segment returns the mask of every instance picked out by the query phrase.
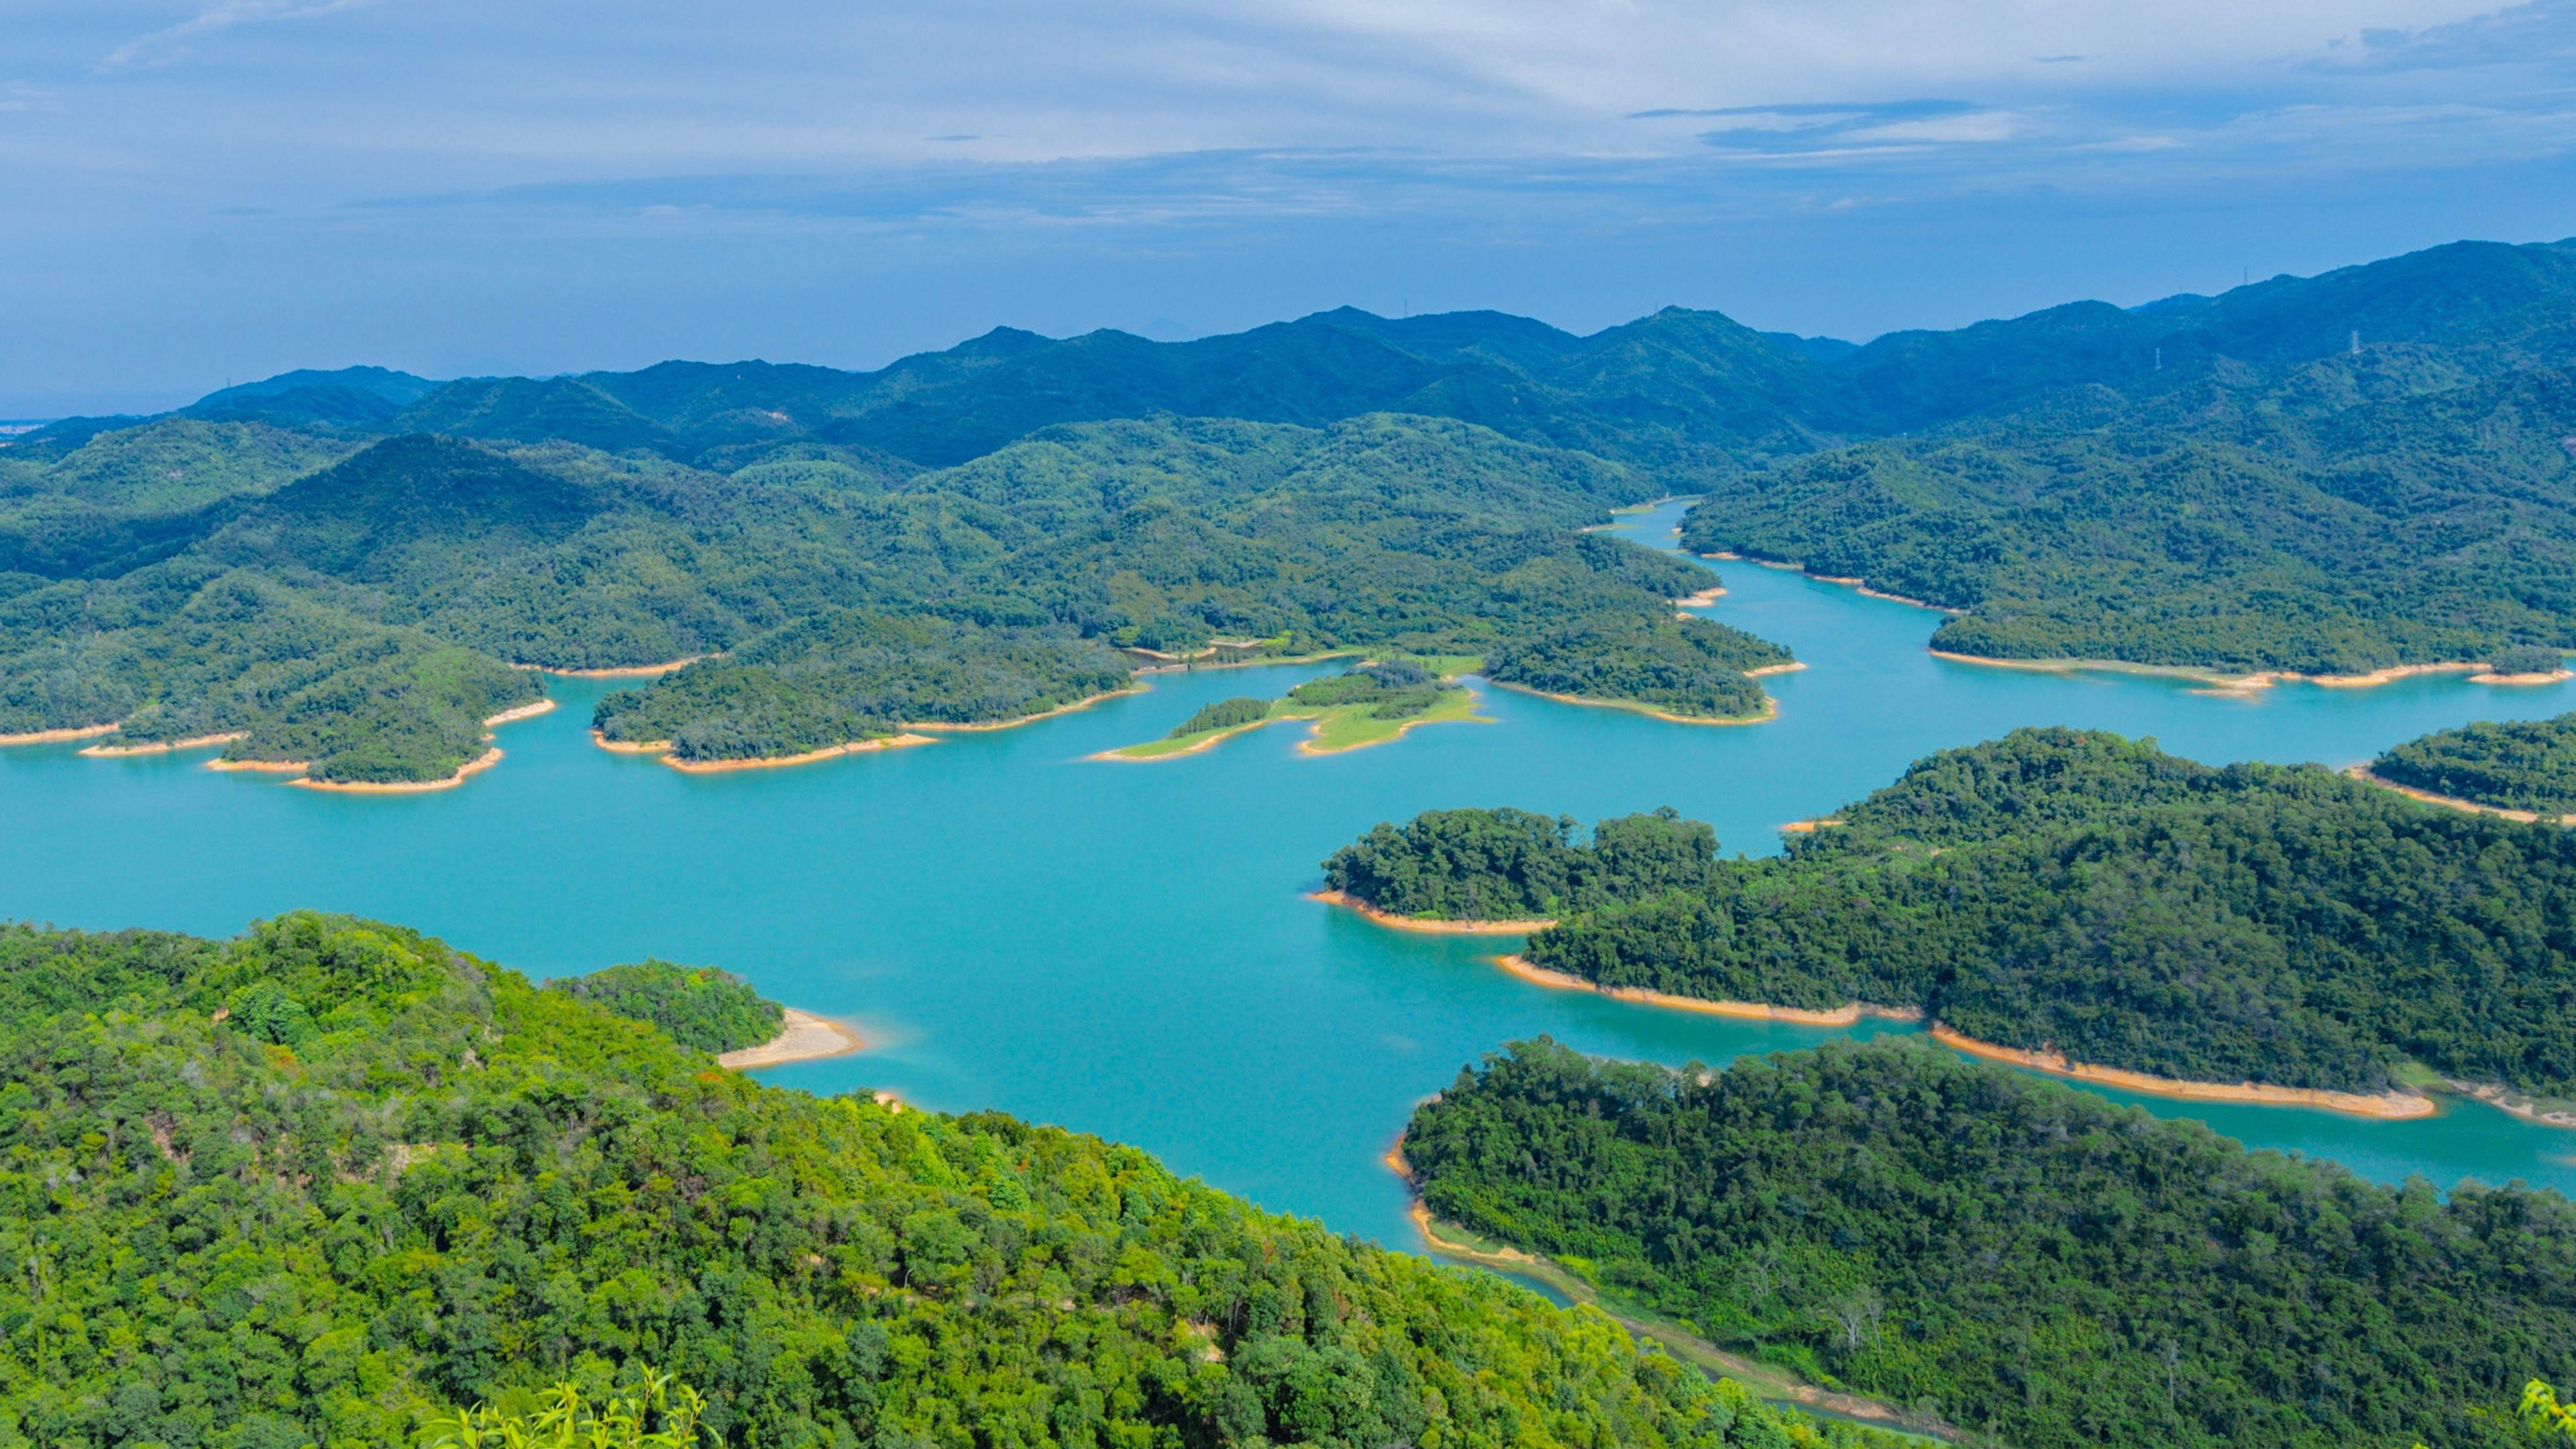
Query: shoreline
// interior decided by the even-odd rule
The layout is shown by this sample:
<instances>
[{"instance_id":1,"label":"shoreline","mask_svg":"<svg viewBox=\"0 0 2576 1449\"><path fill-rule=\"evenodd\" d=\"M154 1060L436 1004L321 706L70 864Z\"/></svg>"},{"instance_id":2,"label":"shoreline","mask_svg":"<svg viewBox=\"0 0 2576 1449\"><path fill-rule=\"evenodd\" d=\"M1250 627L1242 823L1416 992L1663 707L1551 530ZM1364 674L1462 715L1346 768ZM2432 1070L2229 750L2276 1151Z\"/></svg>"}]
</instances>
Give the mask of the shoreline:
<instances>
[{"instance_id":1,"label":"shoreline","mask_svg":"<svg viewBox=\"0 0 2576 1449\"><path fill-rule=\"evenodd\" d=\"M1957 663L2049 673L2103 672L2178 679L2202 684L2204 693L2222 696L2242 696L2288 682L2332 689L2371 688L2409 678L2441 674L2464 674L2470 683L2505 685L2543 684L2576 677L2576 670L2548 676L2496 675L2483 663L2453 661L2389 666L2359 674L2308 674L2284 670L2262 670L2239 675L2201 666L2160 665L2108 659L2064 658L2040 659L2004 659L1929 648L1932 657Z\"/></svg>"},{"instance_id":2,"label":"shoreline","mask_svg":"<svg viewBox=\"0 0 2576 1449\"><path fill-rule=\"evenodd\" d=\"M1728 593L1722 585L1713 585L1671 601L1678 608L1704 607L1713 604Z\"/></svg>"},{"instance_id":3,"label":"shoreline","mask_svg":"<svg viewBox=\"0 0 2576 1449\"><path fill-rule=\"evenodd\" d=\"M712 656L701 654L661 663L631 666L574 669L515 662L512 667L524 670L573 678L605 679L650 677L671 672Z\"/></svg>"},{"instance_id":4,"label":"shoreline","mask_svg":"<svg viewBox=\"0 0 2576 1449\"><path fill-rule=\"evenodd\" d=\"M903 731L945 733L985 732L1012 729L1058 716L1088 709L1104 701L1148 692L1151 686L1143 683L1132 683L1127 687L1091 696L1041 712L999 721L959 723L911 721L901 724Z\"/></svg>"},{"instance_id":5,"label":"shoreline","mask_svg":"<svg viewBox=\"0 0 2576 1449\"><path fill-rule=\"evenodd\" d=\"M2061 1053L2010 1048L1972 1038L1934 1021L1927 1033L1941 1044L1970 1055L2104 1086L2188 1100L2232 1101L2267 1105L2304 1106L2387 1120L2405 1120L2435 1115L2439 1108L2429 1097L2397 1090L2376 1094L2275 1086L2251 1081L2235 1084L2168 1078L2134 1071L2073 1062Z\"/></svg>"},{"instance_id":6,"label":"shoreline","mask_svg":"<svg viewBox=\"0 0 2576 1449\"><path fill-rule=\"evenodd\" d=\"M1252 732L1276 721L1270 716L1241 725L1200 732L1199 737L1182 747L1150 754L1126 753L1163 741L1149 741L1139 745L1122 746L1085 756L1084 760L1123 763L1151 763L1182 758L1204 752L1229 739Z\"/></svg>"},{"instance_id":7,"label":"shoreline","mask_svg":"<svg viewBox=\"0 0 2576 1449\"><path fill-rule=\"evenodd\" d=\"M2447 796L2401 784L2377 775L2366 765L2353 765L2341 772L2346 776L2427 804L2469 813L2488 814L2524 823L2546 823L2560 825L2576 825L2576 813L2546 816L2533 811L2487 805L2459 797Z\"/></svg>"},{"instance_id":8,"label":"shoreline","mask_svg":"<svg viewBox=\"0 0 2576 1449\"><path fill-rule=\"evenodd\" d=\"M1353 911L1377 924L1394 929L1436 934L1481 935L1523 935L1555 926L1557 922L1550 918L1491 920L1430 919L1400 916L1383 911L1343 892L1327 889L1306 894L1306 899Z\"/></svg>"},{"instance_id":9,"label":"shoreline","mask_svg":"<svg viewBox=\"0 0 2576 1449\"><path fill-rule=\"evenodd\" d=\"M904 733L842 744L789 756L713 761L684 761L666 753L659 754L659 764L688 774L711 774L753 769L787 767L819 762L840 757L938 743L930 737L911 733ZM668 751L668 742L663 742L662 749Z\"/></svg>"},{"instance_id":10,"label":"shoreline","mask_svg":"<svg viewBox=\"0 0 2576 1449\"><path fill-rule=\"evenodd\" d=\"M2517 1102L2509 1089L2493 1084L2475 1084L2445 1078L2444 1086L2459 1095L2540 1124L2564 1128L2576 1128L2576 1111L2562 1109L2544 1110L2528 1096Z\"/></svg>"},{"instance_id":11,"label":"shoreline","mask_svg":"<svg viewBox=\"0 0 2576 1449\"><path fill-rule=\"evenodd\" d=\"M205 762L204 769L220 772L238 772L293 773L309 770L312 763L304 761L228 760L219 758Z\"/></svg>"},{"instance_id":12,"label":"shoreline","mask_svg":"<svg viewBox=\"0 0 2576 1449\"><path fill-rule=\"evenodd\" d=\"M549 713L557 707L557 702L551 698L541 698L527 704L515 707L484 719L481 724L487 729Z\"/></svg>"},{"instance_id":13,"label":"shoreline","mask_svg":"<svg viewBox=\"0 0 2576 1449\"><path fill-rule=\"evenodd\" d=\"M105 724L44 730L15 734L0 735L0 747L58 743L101 736L118 729L120 725L112 722Z\"/></svg>"},{"instance_id":14,"label":"shoreline","mask_svg":"<svg viewBox=\"0 0 2576 1449\"><path fill-rule=\"evenodd\" d=\"M363 782L337 782L298 778L284 782L291 787L348 794L412 794L446 789L461 785L469 777L500 763L505 751L494 745L482 755L460 766L453 774L427 781Z\"/></svg>"},{"instance_id":15,"label":"shoreline","mask_svg":"<svg viewBox=\"0 0 2576 1449\"><path fill-rule=\"evenodd\" d=\"M1701 1014L1809 1025L1838 1027L1854 1025L1866 1016L1911 1023L1925 1020L1920 1008L1883 1006L1856 1002L1829 1011L1676 995L1644 988L1604 986L1577 976L1540 967L1515 954L1492 958L1508 973L1524 981L1552 989L1588 991L1615 1000Z\"/></svg>"},{"instance_id":16,"label":"shoreline","mask_svg":"<svg viewBox=\"0 0 2576 1449\"><path fill-rule=\"evenodd\" d=\"M1760 567L1795 573L1808 580L1852 589L1864 597L1900 604L1949 616L1960 616L1968 611L1933 604L1918 598L1894 594L1869 587L1861 577L1815 575L1800 564L1759 559L1729 551L1697 555L1703 559L1752 563Z\"/></svg>"},{"instance_id":17,"label":"shoreline","mask_svg":"<svg viewBox=\"0 0 2576 1449\"><path fill-rule=\"evenodd\" d=\"M1495 687L1577 706L1622 710L1669 723L1704 726L1748 726L1771 722L1778 718L1777 701L1766 694L1763 712L1757 715L1736 717L1715 717L1679 715L1639 701L1594 699L1550 692L1523 685L1488 679ZM1790 672L1782 666L1765 666L1766 672ZM1793 661L1790 667L1803 668L1803 664Z\"/></svg>"},{"instance_id":18,"label":"shoreline","mask_svg":"<svg viewBox=\"0 0 2576 1449\"><path fill-rule=\"evenodd\" d=\"M1331 710L1340 706L1330 706L1311 714L1287 713L1272 718L1308 721L1307 737L1299 741L1295 751L1301 756L1322 757L1345 753L1401 740L1415 727L1447 723L1495 723L1493 719L1474 713L1481 702L1470 689L1466 713L1445 717L1429 717L1432 711L1400 721L1391 732L1380 737L1336 745L1320 744L1322 727L1332 717Z\"/></svg>"},{"instance_id":19,"label":"shoreline","mask_svg":"<svg viewBox=\"0 0 2576 1449\"><path fill-rule=\"evenodd\" d=\"M1776 828L1784 834L1811 834L1821 829L1841 825L1843 820L1833 817L1821 817L1817 818L1787 822Z\"/></svg>"},{"instance_id":20,"label":"shoreline","mask_svg":"<svg viewBox=\"0 0 2576 1449\"><path fill-rule=\"evenodd\" d=\"M821 1060L858 1053L867 1047L863 1038L841 1022L796 1008L784 1008L780 1033L763 1043L717 1055L718 1065L731 1070L744 1071L805 1061Z\"/></svg>"},{"instance_id":21,"label":"shoreline","mask_svg":"<svg viewBox=\"0 0 2576 1449\"><path fill-rule=\"evenodd\" d=\"M169 742L126 745L95 745L86 747L78 752L82 756L94 758L116 758L153 755L223 745L245 737L243 731L197 736Z\"/></svg>"}]
</instances>

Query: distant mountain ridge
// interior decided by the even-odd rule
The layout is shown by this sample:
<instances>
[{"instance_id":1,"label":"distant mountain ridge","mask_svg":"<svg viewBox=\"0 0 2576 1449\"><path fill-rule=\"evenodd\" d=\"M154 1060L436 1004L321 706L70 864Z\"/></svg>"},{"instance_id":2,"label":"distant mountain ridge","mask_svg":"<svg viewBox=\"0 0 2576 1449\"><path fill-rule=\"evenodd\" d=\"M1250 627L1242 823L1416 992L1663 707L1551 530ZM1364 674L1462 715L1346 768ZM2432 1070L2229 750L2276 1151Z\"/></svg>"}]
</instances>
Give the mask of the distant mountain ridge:
<instances>
[{"instance_id":1,"label":"distant mountain ridge","mask_svg":"<svg viewBox=\"0 0 2576 1449\"><path fill-rule=\"evenodd\" d=\"M1948 331L1899 330L1863 344L1752 331L1720 313L1674 307L1586 336L1492 310L1386 318L1350 306L1191 342L1158 342L1108 328L1058 340L1009 327L867 372L770 361L666 362L635 371L433 381L376 367L292 372L215 392L179 411L192 416L378 433L431 432L501 441L562 441L716 467L789 442L856 448L922 467L954 466L1049 425L1176 414L1317 426L1378 411L1456 418L1526 441L1583 449L1700 484L1758 460L2020 408L2072 387L2106 386L2128 397L2151 397L2236 365L2275 370L2346 351L2354 340L2465 351L2483 372L2569 357L2576 286L2576 240L2521 245L2464 241L2308 277L2278 277L2211 297L2182 294L2126 309L2086 300ZM18 441L16 447L76 446L115 420L69 419Z\"/></svg>"}]
</instances>

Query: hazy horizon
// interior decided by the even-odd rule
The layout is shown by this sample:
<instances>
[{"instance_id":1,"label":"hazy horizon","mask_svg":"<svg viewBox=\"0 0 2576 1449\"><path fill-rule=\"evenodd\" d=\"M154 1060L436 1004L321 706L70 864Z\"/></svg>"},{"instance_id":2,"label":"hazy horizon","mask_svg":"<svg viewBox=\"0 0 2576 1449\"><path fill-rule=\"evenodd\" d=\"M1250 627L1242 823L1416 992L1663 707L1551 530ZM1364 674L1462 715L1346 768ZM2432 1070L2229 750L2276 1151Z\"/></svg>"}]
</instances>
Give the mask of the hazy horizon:
<instances>
[{"instance_id":1,"label":"hazy horizon","mask_svg":"<svg viewBox=\"0 0 2576 1449\"><path fill-rule=\"evenodd\" d=\"M1387 315L1491 308L1586 333L1672 305L1718 310L1758 329L1848 337L1961 324L2091 297L2122 305L2367 261L2461 238L2544 241L2576 230L2576 0L2360 0L2246 8L2191 0L2144 15L2041 3L1548 3L1106 3L1073 14L1016 0L977 0L929 12L789 3L751 24L666 0L525 7L381 0L30 0L13 8L0 77L0 308L13 344L0 358L0 418L155 409L285 369L371 363L438 377L628 369L668 358L770 357L865 369L1007 325L1061 337L1108 326L1162 339L1227 332L1349 304Z\"/></svg>"}]
</instances>

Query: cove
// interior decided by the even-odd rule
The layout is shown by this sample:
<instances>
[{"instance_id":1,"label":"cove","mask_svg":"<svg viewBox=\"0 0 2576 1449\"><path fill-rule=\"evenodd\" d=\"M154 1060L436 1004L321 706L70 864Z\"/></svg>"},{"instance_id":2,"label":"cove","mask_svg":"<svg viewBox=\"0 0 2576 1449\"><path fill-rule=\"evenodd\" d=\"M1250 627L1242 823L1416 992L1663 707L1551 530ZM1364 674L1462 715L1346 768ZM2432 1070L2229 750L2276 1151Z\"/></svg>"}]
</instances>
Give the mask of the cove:
<instances>
[{"instance_id":1,"label":"cove","mask_svg":"<svg viewBox=\"0 0 2576 1449\"><path fill-rule=\"evenodd\" d=\"M1937 616L1782 572L1735 562L1710 615L1792 646L1809 668L1767 679L1780 714L1762 726L1701 729L1480 686L1485 724L1446 724L1342 755L1301 756L1302 725L1274 725L1188 758L1135 766L1084 757L1160 735L1207 703L1236 694L1276 695L1335 664L1155 675L1152 690L1028 726L793 768L695 776L590 744L590 706L614 681L551 679L561 709L498 729L505 760L455 790L389 797L336 796L203 769L205 753L85 760L74 743L0 750L0 915L90 928L142 925L228 935L256 918L301 905L395 919L537 976L572 974L650 955L735 969L784 1002L850 1021L871 1043L865 1054L772 1070L769 1080L820 1092L882 1088L934 1109L998 1109L1136 1144L1219 1186L1390 1244L1417 1246L1401 1185L1378 1162L1412 1107L1480 1053L1542 1031L1585 1051L1679 1063L1810 1044L1842 1031L1674 1013L1520 983L1488 963L1515 941L1396 932L1308 899L1324 855L1375 823L1435 806L1507 804L1591 818L1666 804L1714 823L1726 850L1775 851L1781 823L1812 817L1888 781L1914 757L2036 723L2113 728L2199 759L2360 762L2394 741L2476 718L2535 718L2576 708L2576 685L2500 689L2435 675L2357 691L2294 686L2214 698L2170 678L2013 672L1936 660L1924 650ZM2104 1092L2248 1141L2332 1158L2374 1178L2524 1180L2576 1191L2576 1135L2467 1102L2417 1122L2372 1122L2303 1109L2187 1103ZM1679 504L1621 518L1628 535L1667 547ZM1848 1034L1909 1028L1866 1021Z\"/></svg>"}]
</instances>

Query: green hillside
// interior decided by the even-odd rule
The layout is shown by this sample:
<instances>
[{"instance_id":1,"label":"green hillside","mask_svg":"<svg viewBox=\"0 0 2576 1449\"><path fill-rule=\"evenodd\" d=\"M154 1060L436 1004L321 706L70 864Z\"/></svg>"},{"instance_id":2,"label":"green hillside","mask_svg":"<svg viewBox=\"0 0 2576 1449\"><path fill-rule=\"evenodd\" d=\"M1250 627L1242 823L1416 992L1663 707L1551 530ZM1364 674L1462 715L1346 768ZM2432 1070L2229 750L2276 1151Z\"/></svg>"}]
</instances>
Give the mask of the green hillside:
<instances>
[{"instance_id":1,"label":"green hillside","mask_svg":"<svg viewBox=\"0 0 2576 1449\"><path fill-rule=\"evenodd\" d=\"M1139 1151L989 1113L957 1117L761 1087L651 1028L393 926L299 913L229 940L0 928L0 1244L0 1445L88 1448L412 1445L433 1415L566 1379L599 1390L646 1363L702 1391L713 1443L791 1446L1153 1445L1685 1446L1859 1444L1864 1436L1793 1421L1632 1342L1598 1314L1557 1309L1518 1287L1335 1236L1173 1176Z\"/></svg>"},{"instance_id":2,"label":"green hillside","mask_svg":"<svg viewBox=\"0 0 2576 1449\"><path fill-rule=\"evenodd\" d=\"M2544 720L2512 722L2477 722L2455 729L2439 731L2393 747L2372 762L2369 772L2389 782L2500 809L2527 811L2554 817L2576 816L2576 713Z\"/></svg>"},{"instance_id":3,"label":"green hillside","mask_svg":"<svg viewBox=\"0 0 2576 1449\"><path fill-rule=\"evenodd\" d=\"M2315 767L2201 766L2115 735L2029 728L1988 743L1929 757L1775 859L1717 861L1705 887L1591 910L1529 940L1532 962L1606 985L1827 1010L1855 1001L1919 1009L1972 1038L2171 1078L2361 1092L2389 1091L2418 1062L2443 1077L2559 1099L2576 1093L2576 833L2432 807Z\"/></svg>"},{"instance_id":4,"label":"green hillside","mask_svg":"<svg viewBox=\"0 0 2576 1449\"><path fill-rule=\"evenodd\" d=\"M2458 1449L2540 1444L2511 1414L2527 1380L2576 1374L2576 1211L2557 1193L2464 1184L2444 1198L2425 1182L2379 1187L2332 1163L2246 1150L2195 1121L2174 1121L1909 1041L1845 1044L1738 1061L1719 1072L1593 1062L1543 1039L1488 1058L1414 1113L1403 1150L1435 1214L1566 1263L1613 1295L1693 1324L1713 1341L1882 1398L1929 1408L2019 1449L2330 1449L2420 1443Z\"/></svg>"}]
</instances>

